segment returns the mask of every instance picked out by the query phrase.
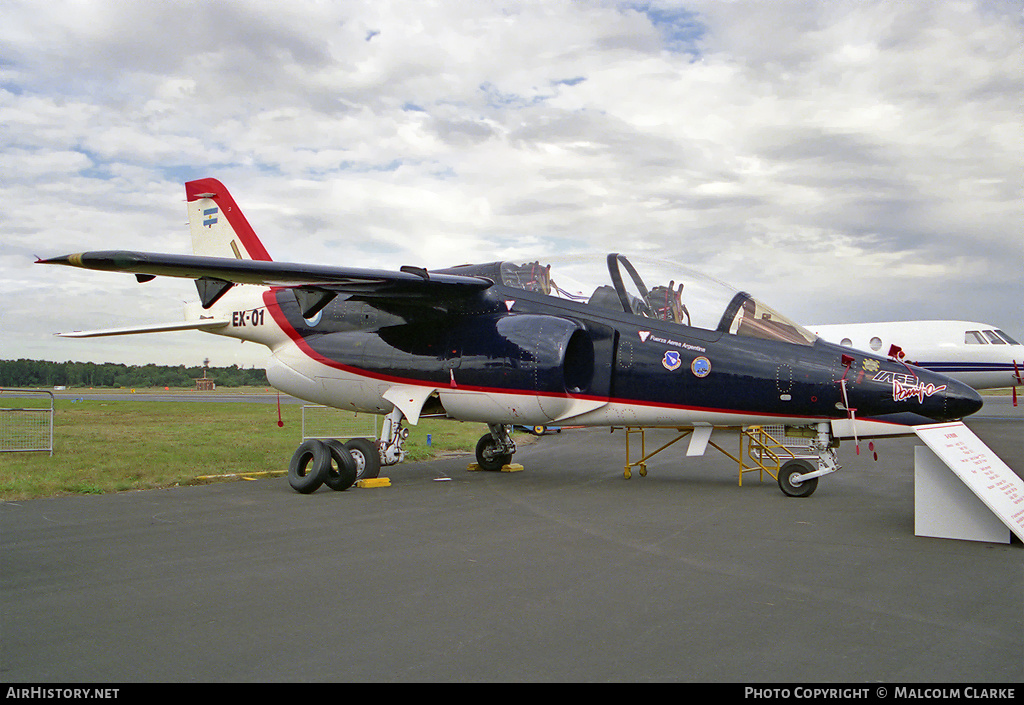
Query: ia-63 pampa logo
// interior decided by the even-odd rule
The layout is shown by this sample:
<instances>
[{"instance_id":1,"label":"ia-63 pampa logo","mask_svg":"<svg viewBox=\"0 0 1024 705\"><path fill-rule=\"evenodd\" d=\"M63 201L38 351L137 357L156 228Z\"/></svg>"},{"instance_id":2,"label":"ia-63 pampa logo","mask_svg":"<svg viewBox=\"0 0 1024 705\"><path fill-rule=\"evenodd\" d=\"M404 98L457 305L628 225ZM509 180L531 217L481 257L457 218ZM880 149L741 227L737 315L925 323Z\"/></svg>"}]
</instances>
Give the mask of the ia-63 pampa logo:
<instances>
[{"instance_id":1,"label":"ia-63 pampa logo","mask_svg":"<svg viewBox=\"0 0 1024 705\"><path fill-rule=\"evenodd\" d=\"M946 389L946 385L937 386L933 384L924 384L914 374L884 371L875 375L872 379L879 382L891 382L893 389L892 394L894 401L904 401L915 398L922 404L925 397L929 397Z\"/></svg>"}]
</instances>

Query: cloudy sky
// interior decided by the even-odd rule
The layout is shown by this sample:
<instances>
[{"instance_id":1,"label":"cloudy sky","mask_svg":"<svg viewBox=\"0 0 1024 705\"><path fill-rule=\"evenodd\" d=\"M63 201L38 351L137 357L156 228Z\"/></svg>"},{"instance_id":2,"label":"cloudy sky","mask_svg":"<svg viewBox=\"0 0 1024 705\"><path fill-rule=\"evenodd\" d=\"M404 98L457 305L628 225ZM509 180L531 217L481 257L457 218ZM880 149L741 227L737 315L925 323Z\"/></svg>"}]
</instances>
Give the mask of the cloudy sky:
<instances>
[{"instance_id":1,"label":"cloudy sky","mask_svg":"<svg viewBox=\"0 0 1024 705\"><path fill-rule=\"evenodd\" d=\"M988 322L1024 339L1024 125L1024 6L1019 0L696 0L688 1L534 0L148 2L3 0L0 17L0 357L172 364L261 365L265 349L194 332L96 340L58 339L52 332L180 320L183 301L197 298L190 281L159 279L141 286L130 276L33 265L34 259L95 248L190 253L182 182L208 176L224 181L276 260L375 267L440 266L550 252L629 252L668 257L707 270L805 323L951 318Z\"/></svg>"}]
</instances>

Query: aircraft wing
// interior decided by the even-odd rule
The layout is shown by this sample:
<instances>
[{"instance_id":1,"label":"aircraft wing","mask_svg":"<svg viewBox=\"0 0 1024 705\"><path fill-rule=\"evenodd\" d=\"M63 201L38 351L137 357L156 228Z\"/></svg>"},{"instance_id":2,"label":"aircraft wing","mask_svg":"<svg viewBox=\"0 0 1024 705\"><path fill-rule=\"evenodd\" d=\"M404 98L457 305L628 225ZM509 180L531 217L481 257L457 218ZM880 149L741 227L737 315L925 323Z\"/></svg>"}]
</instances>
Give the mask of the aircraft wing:
<instances>
[{"instance_id":1,"label":"aircraft wing","mask_svg":"<svg viewBox=\"0 0 1024 705\"><path fill-rule=\"evenodd\" d=\"M338 293L361 299L379 299L410 303L441 304L469 297L492 286L491 280L477 277L427 272L424 268L404 267L399 271L392 271L268 261L124 251L93 251L39 260L40 264L56 264L97 270L132 273L142 282L157 276L169 276L196 280L204 308L209 308L232 284L251 284L294 289L305 311L318 310Z\"/></svg>"}]
</instances>

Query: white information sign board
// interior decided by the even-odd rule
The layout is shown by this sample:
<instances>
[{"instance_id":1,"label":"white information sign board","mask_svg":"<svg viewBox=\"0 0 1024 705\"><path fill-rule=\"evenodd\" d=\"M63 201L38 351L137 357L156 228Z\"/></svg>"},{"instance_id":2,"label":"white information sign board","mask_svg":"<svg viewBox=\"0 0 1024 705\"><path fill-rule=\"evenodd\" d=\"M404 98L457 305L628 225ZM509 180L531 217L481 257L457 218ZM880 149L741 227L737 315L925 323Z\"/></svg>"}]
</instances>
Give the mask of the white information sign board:
<instances>
[{"instance_id":1,"label":"white information sign board","mask_svg":"<svg viewBox=\"0 0 1024 705\"><path fill-rule=\"evenodd\" d=\"M1008 529L1024 542L1024 481L990 449L962 422L953 422L914 427L915 432L928 447ZM935 507L934 515L942 513L943 509ZM916 510L919 514L925 508L918 506Z\"/></svg>"},{"instance_id":2,"label":"white information sign board","mask_svg":"<svg viewBox=\"0 0 1024 705\"><path fill-rule=\"evenodd\" d=\"M1011 539L1011 532L977 495L934 453L926 446L916 446L914 458L914 532L916 536L1009 544Z\"/></svg>"}]
</instances>

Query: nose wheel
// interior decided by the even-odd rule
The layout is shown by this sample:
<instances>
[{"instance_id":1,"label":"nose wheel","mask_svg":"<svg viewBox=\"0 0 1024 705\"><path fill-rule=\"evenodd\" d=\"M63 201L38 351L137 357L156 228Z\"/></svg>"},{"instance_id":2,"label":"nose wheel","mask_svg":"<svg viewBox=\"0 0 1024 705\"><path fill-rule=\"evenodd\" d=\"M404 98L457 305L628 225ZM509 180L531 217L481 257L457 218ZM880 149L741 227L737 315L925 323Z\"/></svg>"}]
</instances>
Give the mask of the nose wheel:
<instances>
[{"instance_id":1,"label":"nose wheel","mask_svg":"<svg viewBox=\"0 0 1024 705\"><path fill-rule=\"evenodd\" d=\"M815 490L818 483L818 477L813 477L805 480L801 477L815 471L811 463L805 460L795 459L787 462L780 468L777 479L780 488L785 495L792 497L809 497Z\"/></svg>"}]
</instances>

